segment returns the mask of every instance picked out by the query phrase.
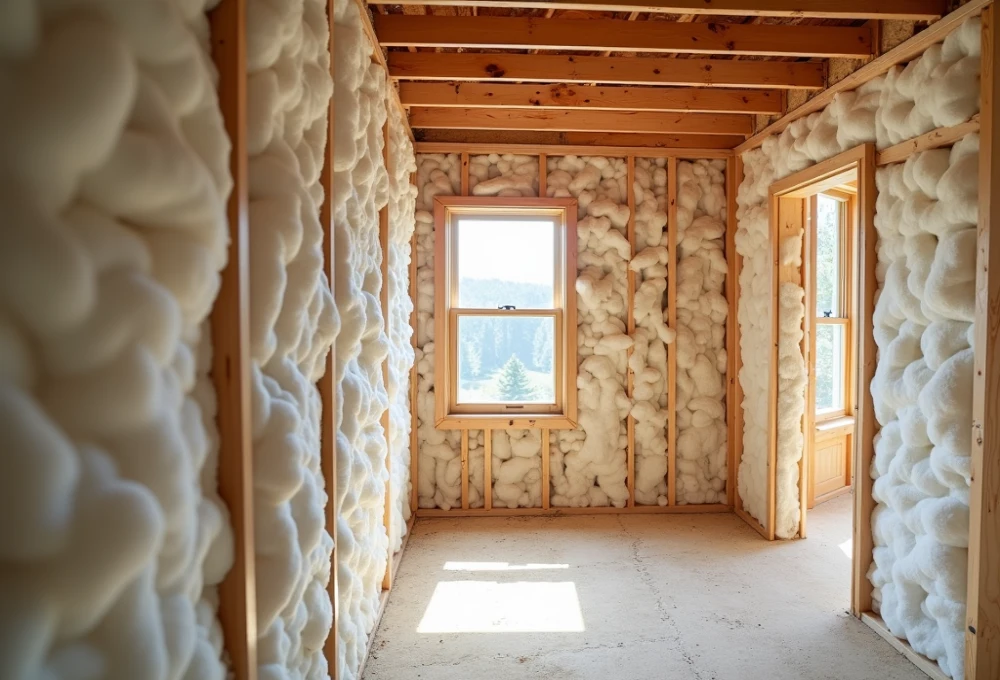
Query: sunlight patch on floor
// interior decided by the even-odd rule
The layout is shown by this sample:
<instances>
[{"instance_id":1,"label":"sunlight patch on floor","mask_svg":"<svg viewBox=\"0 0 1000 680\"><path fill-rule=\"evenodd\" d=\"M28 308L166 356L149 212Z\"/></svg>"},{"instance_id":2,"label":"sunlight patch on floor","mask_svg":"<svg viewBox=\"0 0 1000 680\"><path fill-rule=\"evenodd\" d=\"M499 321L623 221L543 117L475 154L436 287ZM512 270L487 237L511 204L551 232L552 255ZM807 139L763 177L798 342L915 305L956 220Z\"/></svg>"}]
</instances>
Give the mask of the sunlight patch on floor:
<instances>
[{"instance_id":1,"label":"sunlight patch on floor","mask_svg":"<svg viewBox=\"0 0 1000 680\"><path fill-rule=\"evenodd\" d=\"M575 584L571 582L528 582L500 583L492 581L449 581L438 583L418 628L417 633L487 633L510 632L583 632L585 628Z\"/></svg>"},{"instance_id":2,"label":"sunlight patch on floor","mask_svg":"<svg viewBox=\"0 0 1000 680\"><path fill-rule=\"evenodd\" d=\"M850 538L838 546L848 559L852 559L853 540L854 539Z\"/></svg>"},{"instance_id":3,"label":"sunlight patch on floor","mask_svg":"<svg viewBox=\"0 0 1000 680\"><path fill-rule=\"evenodd\" d=\"M474 572L483 571L515 571L538 570L569 569L569 564L511 564L507 562L454 562L450 561L445 563L444 570L449 571L470 571Z\"/></svg>"}]
</instances>

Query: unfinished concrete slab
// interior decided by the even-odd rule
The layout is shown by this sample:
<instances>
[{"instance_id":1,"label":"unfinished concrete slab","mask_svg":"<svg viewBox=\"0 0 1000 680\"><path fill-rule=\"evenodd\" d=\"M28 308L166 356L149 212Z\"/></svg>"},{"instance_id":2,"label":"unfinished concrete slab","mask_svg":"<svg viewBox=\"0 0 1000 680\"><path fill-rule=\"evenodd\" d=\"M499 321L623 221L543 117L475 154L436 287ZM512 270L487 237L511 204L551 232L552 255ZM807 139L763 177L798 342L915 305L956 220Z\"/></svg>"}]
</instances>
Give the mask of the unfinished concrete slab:
<instances>
[{"instance_id":1,"label":"unfinished concrete slab","mask_svg":"<svg viewBox=\"0 0 1000 680\"><path fill-rule=\"evenodd\" d=\"M614 677L626 680L905 680L925 678L924 674L848 612L850 593L850 496L843 496L810 511L810 537L804 541L768 543L734 515L622 516L420 520L415 527L364 675L365 680L434 680L511 679L584 680Z\"/></svg>"}]
</instances>

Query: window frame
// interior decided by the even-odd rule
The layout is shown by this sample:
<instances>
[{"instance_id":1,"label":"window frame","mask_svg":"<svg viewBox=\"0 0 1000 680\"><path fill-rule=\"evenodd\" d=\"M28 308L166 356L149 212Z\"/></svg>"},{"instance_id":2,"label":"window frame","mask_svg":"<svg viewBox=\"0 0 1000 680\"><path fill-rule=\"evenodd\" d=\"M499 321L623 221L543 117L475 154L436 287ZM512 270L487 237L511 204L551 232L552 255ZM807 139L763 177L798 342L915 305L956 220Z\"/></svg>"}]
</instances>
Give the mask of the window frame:
<instances>
[{"instance_id":1,"label":"window frame","mask_svg":"<svg viewBox=\"0 0 1000 680\"><path fill-rule=\"evenodd\" d=\"M493 429L518 428L571 429L577 427L577 367L576 312L577 200L572 198L483 197L437 196L434 203L435 235L434 299L435 322L435 426L439 429ZM455 243L458 217L477 216L555 217L554 282L552 309L522 309L514 310L467 308L458 307L457 250ZM520 317L541 316L554 318L554 353L555 393L554 404L458 404L458 324L460 318L470 316Z\"/></svg>"},{"instance_id":2,"label":"window frame","mask_svg":"<svg viewBox=\"0 0 1000 680\"><path fill-rule=\"evenodd\" d=\"M842 188L829 188L816 193L809 198L809 218L813 235L811 242L811 296L809 313L813 315L812 349L812 361L816 360L816 345L818 327L822 325L843 327L843 370L841 378L841 392L843 396L843 408L818 409L813 402L815 425L853 415L854 409L852 390L853 363L852 348L854 298L853 283L855 275L852 250L854 226L857 222L856 194L846 191ZM818 204L820 195L838 201L841 205L841 222L839 238L839 250L840 288L838 298L838 309L834 309L831 318L819 315L815 302L817 262L817 239L815 235L818 222Z\"/></svg>"}]
</instances>

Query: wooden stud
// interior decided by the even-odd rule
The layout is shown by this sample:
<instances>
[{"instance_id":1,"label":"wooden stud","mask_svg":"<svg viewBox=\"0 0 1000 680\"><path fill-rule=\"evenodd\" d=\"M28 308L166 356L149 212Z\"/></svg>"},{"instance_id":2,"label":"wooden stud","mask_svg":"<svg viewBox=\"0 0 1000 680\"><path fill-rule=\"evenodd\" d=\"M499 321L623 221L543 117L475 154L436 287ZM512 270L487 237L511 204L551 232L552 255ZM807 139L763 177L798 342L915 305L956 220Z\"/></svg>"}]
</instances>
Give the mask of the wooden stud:
<instances>
[{"instance_id":1,"label":"wooden stud","mask_svg":"<svg viewBox=\"0 0 1000 680\"><path fill-rule=\"evenodd\" d=\"M209 15L212 58L219 76L218 89L220 107L227 133L232 145L229 162L233 185L227 204L229 235L227 264L220 274L220 289L210 317L213 350L211 376L217 396L217 424L219 435L218 487L220 497L228 507L233 534L233 564L219 586L219 618L233 676L238 680L255 680L258 674L253 496L253 467L250 378L248 186L247 125L246 4L238 0L222 0Z\"/></svg>"},{"instance_id":2,"label":"wooden stud","mask_svg":"<svg viewBox=\"0 0 1000 680\"><path fill-rule=\"evenodd\" d=\"M451 129L548 130L586 132L665 133L711 135L741 135L751 133L751 118L745 115L696 113L682 114L672 112L575 110L555 109L495 109L448 107L437 108L413 107L411 111L411 123L414 128L431 129Z\"/></svg>"},{"instance_id":3,"label":"wooden stud","mask_svg":"<svg viewBox=\"0 0 1000 680\"><path fill-rule=\"evenodd\" d=\"M815 372L814 368L815 346L814 320L815 316L815 253L816 243L813 217L816 213L812 206L817 199L814 195L802 206L807 211L802 247L800 281L805 293L804 299L805 313L803 319L803 335L800 346L807 370L807 382L802 423L803 439L803 451L799 465L800 515L798 536L802 539L807 538L807 520L812 456L814 452L815 420Z\"/></svg>"},{"instance_id":4,"label":"wooden stud","mask_svg":"<svg viewBox=\"0 0 1000 680\"><path fill-rule=\"evenodd\" d=\"M392 486L391 482L392 464L391 409L387 407L381 418L386 444L386 467L389 473L385 486L385 495L383 515L383 523L388 537L389 553L387 557L387 565L382 584L384 590L391 589L392 575L391 569L392 563L392 534L391 530L392 508ZM379 241L382 258L381 263L382 284L380 294L380 304L384 319L384 330L387 340L390 336L391 330L389 291L390 266L389 219L389 204L379 210ZM383 161L391 183L392 177L391 156L389 152L390 137L388 120L383 126ZM382 364L383 383L388 396L389 390L389 359L387 355Z\"/></svg>"},{"instance_id":5,"label":"wooden stud","mask_svg":"<svg viewBox=\"0 0 1000 680\"><path fill-rule=\"evenodd\" d=\"M573 19L499 16L459 17L400 15L375 15L373 24L382 47L402 46L491 49L527 49L680 53L800 57L865 58L872 54L871 31L868 27L759 25L729 23L629 22L610 19Z\"/></svg>"},{"instance_id":6,"label":"wooden stud","mask_svg":"<svg viewBox=\"0 0 1000 680\"><path fill-rule=\"evenodd\" d=\"M487 512L492 509L492 480L492 439L493 431L487 428L484 432L484 508Z\"/></svg>"},{"instance_id":7,"label":"wooden stud","mask_svg":"<svg viewBox=\"0 0 1000 680\"><path fill-rule=\"evenodd\" d=\"M635 196L635 156L627 156L627 200L629 212L627 227L627 237L630 247L630 260L635 257L636 251L635 216L636 207ZM627 434L627 474L626 481L628 492L628 507L635 506L635 467L636 463L635 420L631 413L626 416ZM626 307L628 336L635 338L635 311L636 272L628 266L627 271L627 294ZM634 386L634 371L628 365L626 391L627 397L632 401ZM633 348L629 347L627 357L632 357Z\"/></svg>"},{"instance_id":8,"label":"wooden stud","mask_svg":"<svg viewBox=\"0 0 1000 680\"><path fill-rule=\"evenodd\" d=\"M542 467L541 474L541 488L542 508L546 510L550 508L551 479L550 468L550 440L549 429L540 429L541 445L541 463Z\"/></svg>"},{"instance_id":9,"label":"wooden stud","mask_svg":"<svg viewBox=\"0 0 1000 680\"><path fill-rule=\"evenodd\" d=\"M980 115L976 114L968 121L954 126L932 130L919 136L895 145L877 153L876 164L880 166L903 162L912 155L923 151L950 146L967 135L980 130Z\"/></svg>"},{"instance_id":10,"label":"wooden stud","mask_svg":"<svg viewBox=\"0 0 1000 680\"><path fill-rule=\"evenodd\" d=\"M461 501L462 509L466 510L469 509L469 430L462 430L461 435Z\"/></svg>"},{"instance_id":11,"label":"wooden stud","mask_svg":"<svg viewBox=\"0 0 1000 680\"><path fill-rule=\"evenodd\" d=\"M416 363L410 369L410 401L411 421L410 444L410 479L411 483L410 502L411 513L415 513L418 507L419 449L417 408L418 390L418 375ZM416 354L417 346L417 265L418 261L417 250L417 236L415 230L411 238L411 245L409 271L409 293L412 303L412 308L410 316L411 338L411 346ZM411 185L416 185L416 173L411 173L410 178Z\"/></svg>"},{"instance_id":12,"label":"wooden stud","mask_svg":"<svg viewBox=\"0 0 1000 680\"><path fill-rule=\"evenodd\" d=\"M735 508L736 480L736 470L739 460L737 456L737 437L742 438L742 431L736 429L736 413L741 407L736 400L738 377L737 371L738 337L737 295L738 283L738 257L735 244L735 235L737 227L736 212L736 195L741 180L742 165L739 158L734 156L727 162L726 181L726 195L728 204L725 253L729 270L727 274L726 293L729 309L726 325L727 365L726 417L728 429L727 440L728 445L727 472L727 503Z\"/></svg>"},{"instance_id":13,"label":"wooden stud","mask_svg":"<svg viewBox=\"0 0 1000 680\"><path fill-rule=\"evenodd\" d=\"M416 144L421 148L441 148L486 150L487 154L504 152L537 154L543 152L553 155L595 155L611 157L624 157L633 153L648 158L668 157L672 155L695 158L726 158L732 155L731 149L745 138L739 135L652 134L546 131L464 130L426 129L422 131L422 141Z\"/></svg>"},{"instance_id":14,"label":"wooden stud","mask_svg":"<svg viewBox=\"0 0 1000 680\"><path fill-rule=\"evenodd\" d=\"M860 615L861 621L874 631L894 648L898 652L904 656L920 670L932 680L950 680L948 676L943 673L937 663L917 652L905 641L898 638L892 633L879 615L867 612ZM973 680L970 676L966 675L967 680Z\"/></svg>"},{"instance_id":15,"label":"wooden stud","mask_svg":"<svg viewBox=\"0 0 1000 680\"><path fill-rule=\"evenodd\" d=\"M538 195L543 198L547 197L547 154L541 153L539 156L539 184Z\"/></svg>"},{"instance_id":16,"label":"wooden stud","mask_svg":"<svg viewBox=\"0 0 1000 680\"><path fill-rule=\"evenodd\" d=\"M679 88L628 86L599 86L561 83L553 84L467 83L405 82L400 82L400 96L405 106L493 108L576 108L600 110L652 111L783 114L778 91L719 88Z\"/></svg>"},{"instance_id":17,"label":"wooden stud","mask_svg":"<svg viewBox=\"0 0 1000 680\"><path fill-rule=\"evenodd\" d=\"M678 226L677 222L678 164L676 158L669 158L667 168L668 200L668 287L667 291L668 307L668 326L675 331L677 326L677 274L678 264L677 259ZM667 426L668 462L667 482L668 492L667 506L676 506L676 482L677 414L676 403L677 381L677 352L676 337L674 342L667 345L668 422Z\"/></svg>"},{"instance_id":18,"label":"wooden stud","mask_svg":"<svg viewBox=\"0 0 1000 680\"><path fill-rule=\"evenodd\" d=\"M472 153L507 153L533 155L544 153L548 155L597 155L613 157L626 157L630 155L640 155L646 158L728 158L733 155L731 149L716 149L694 148L673 149L618 146L591 146L569 145L476 143L445 142L417 142L414 146L417 153L460 153L464 151ZM730 139L722 136L718 139Z\"/></svg>"},{"instance_id":19,"label":"wooden stud","mask_svg":"<svg viewBox=\"0 0 1000 680\"><path fill-rule=\"evenodd\" d=\"M469 196L469 153L464 151L461 155L461 168L460 191L462 196Z\"/></svg>"},{"instance_id":20,"label":"wooden stud","mask_svg":"<svg viewBox=\"0 0 1000 680\"><path fill-rule=\"evenodd\" d=\"M996 6L992 5L984 10L982 27L981 116L979 175L979 215L976 272L975 339L972 428L972 480L970 492L970 534L968 558L968 586L966 624L965 676L967 680L986 680L1000 677L1000 527L1000 423L997 418L997 405L1000 400L1000 238L991 240L991 225L1000 223L1000 201L994 201L1000 182L1000 136L997 132L1000 86L997 81L1000 57L996 42Z\"/></svg>"},{"instance_id":21,"label":"wooden stud","mask_svg":"<svg viewBox=\"0 0 1000 680\"><path fill-rule=\"evenodd\" d=\"M547 509L537 507L531 508L494 508L489 511L480 508L464 510L460 509L445 510L439 509L418 509L417 518L517 517L546 516L546 517L604 515L701 514L715 514L732 512L732 508L725 504L696 504L694 505L666 506L651 505L628 508L621 508L610 506L588 507L551 507Z\"/></svg>"},{"instance_id":22,"label":"wooden stud","mask_svg":"<svg viewBox=\"0 0 1000 680\"><path fill-rule=\"evenodd\" d=\"M733 512L762 536L766 540L773 540L768 534L767 529L747 512L743 507L734 507Z\"/></svg>"},{"instance_id":23,"label":"wooden stud","mask_svg":"<svg viewBox=\"0 0 1000 680\"><path fill-rule=\"evenodd\" d=\"M390 52L387 60L391 78L407 80L455 81L597 83L629 85L694 86L730 88L803 89L820 90L826 85L822 62L790 62L768 61L741 62L700 58L679 60L664 69L662 57L614 56L610 57L544 54L416 53Z\"/></svg>"},{"instance_id":24,"label":"wooden stud","mask_svg":"<svg viewBox=\"0 0 1000 680\"><path fill-rule=\"evenodd\" d=\"M702 16L768 17L854 19L901 19L924 21L938 19L947 9L947 2L940 0L882 0L875 2L868 0L752 0L658 0L642 3L634 0L369 0L371 5L387 4L408 6L433 6L522 9L529 8L554 10L553 6L561 10L571 10L607 12L660 13Z\"/></svg>"},{"instance_id":25,"label":"wooden stud","mask_svg":"<svg viewBox=\"0 0 1000 680\"><path fill-rule=\"evenodd\" d=\"M888 52L878 57L771 124L760 130L752 137L735 149L738 154L759 146L769 137L780 133L796 120L826 108L840 92L852 91L869 81L881 75L897 65L907 63L920 55L929 47L943 40L969 18L977 15L993 0L969 0L968 2Z\"/></svg>"}]
</instances>

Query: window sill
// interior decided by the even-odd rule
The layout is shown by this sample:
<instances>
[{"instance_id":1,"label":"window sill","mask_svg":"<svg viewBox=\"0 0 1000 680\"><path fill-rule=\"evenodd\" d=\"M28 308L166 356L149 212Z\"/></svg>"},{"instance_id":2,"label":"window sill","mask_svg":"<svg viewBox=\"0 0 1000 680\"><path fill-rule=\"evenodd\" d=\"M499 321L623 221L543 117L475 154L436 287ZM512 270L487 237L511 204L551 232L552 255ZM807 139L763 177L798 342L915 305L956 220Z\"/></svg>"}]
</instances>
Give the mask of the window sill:
<instances>
[{"instance_id":1,"label":"window sill","mask_svg":"<svg viewBox=\"0 0 1000 680\"><path fill-rule=\"evenodd\" d=\"M854 416L841 416L827 419L816 423L815 430L817 438L824 438L847 435L853 433L855 422Z\"/></svg>"},{"instance_id":2,"label":"window sill","mask_svg":"<svg viewBox=\"0 0 1000 680\"><path fill-rule=\"evenodd\" d=\"M574 429L579 426L573 419L561 414L521 414L517 415L499 414L451 414L434 422L436 429L444 430L497 429Z\"/></svg>"}]
</instances>

